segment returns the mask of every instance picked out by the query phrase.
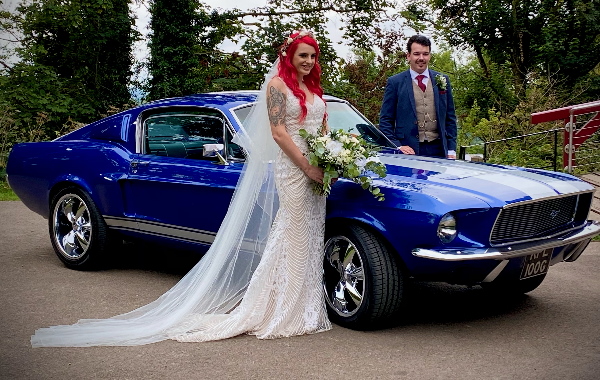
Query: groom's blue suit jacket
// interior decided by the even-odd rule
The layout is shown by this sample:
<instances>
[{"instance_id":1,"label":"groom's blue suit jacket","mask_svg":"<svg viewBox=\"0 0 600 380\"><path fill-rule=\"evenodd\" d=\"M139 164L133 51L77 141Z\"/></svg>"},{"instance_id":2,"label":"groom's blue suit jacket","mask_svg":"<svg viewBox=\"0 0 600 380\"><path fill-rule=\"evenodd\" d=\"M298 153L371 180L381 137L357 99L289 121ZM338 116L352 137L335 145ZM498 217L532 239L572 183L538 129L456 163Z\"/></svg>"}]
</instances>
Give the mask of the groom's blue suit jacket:
<instances>
[{"instance_id":1,"label":"groom's blue suit jacket","mask_svg":"<svg viewBox=\"0 0 600 380\"><path fill-rule=\"evenodd\" d=\"M380 114L380 130L394 143L398 146L403 145L408 145L419 155L418 124L412 80L409 69L389 78L388 79ZM450 150L456 150L456 143L457 129L455 109L450 82L447 76L429 69L429 85L433 85L434 100L436 112L438 130L446 153ZM447 88L444 92L438 86L435 79L439 74L446 77Z\"/></svg>"}]
</instances>

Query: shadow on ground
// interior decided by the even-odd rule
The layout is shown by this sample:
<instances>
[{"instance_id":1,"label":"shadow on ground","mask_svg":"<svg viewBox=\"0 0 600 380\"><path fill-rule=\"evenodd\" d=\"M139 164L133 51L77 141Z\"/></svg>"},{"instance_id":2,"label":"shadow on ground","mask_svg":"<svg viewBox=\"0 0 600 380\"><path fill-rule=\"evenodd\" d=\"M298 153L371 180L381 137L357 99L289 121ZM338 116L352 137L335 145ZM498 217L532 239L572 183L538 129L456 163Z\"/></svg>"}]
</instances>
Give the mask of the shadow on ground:
<instances>
[{"instance_id":1,"label":"shadow on ground","mask_svg":"<svg viewBox=\"0 0 600 380\"><path fill-rule=\"evenodd\" d=\"M492 318L500 318L504 315L516 313L524 313L535 308L541 307L539 303L535 298L535 290L529 294L506 296L491 292L478 286L471 287L441 283L414 282L410 284L409 292L405 301L404 307L406 311L400 324L404 325L461 323Z\"/></svg>"},{"instance_id":2,"label":"shadow on ground","mask_svg":"<svg viewBox=\"0 0 600 380\"><path fill-rule=\"evenodd\" d=\"M413 281L408 284L406 296L401 317L395 324L376 327L374 329L402 326L432 324L460 323L501 317L508 314L521 313L540 306L534 297L526 295L506 297L486 291L479 286L470 287L436 282L419 282ZM197 264L201 257L198 252L173 249L141 242L128 242L117 248L105 270L141 270L176 275L182 277Z\"/></svg>"},{"instance_id":3,"label":"shadow on ground","mask_svg":"<svg viewBox=\"0 0 600 380\"><path fill-rule=\"evenodd\" d=\"M135 269L179 275L183 276L196 265L201 258L202 254L194 251L177 249L143 242L127 242L117 246L114 250L104 269Z\"/></svg>"}]
</instances>

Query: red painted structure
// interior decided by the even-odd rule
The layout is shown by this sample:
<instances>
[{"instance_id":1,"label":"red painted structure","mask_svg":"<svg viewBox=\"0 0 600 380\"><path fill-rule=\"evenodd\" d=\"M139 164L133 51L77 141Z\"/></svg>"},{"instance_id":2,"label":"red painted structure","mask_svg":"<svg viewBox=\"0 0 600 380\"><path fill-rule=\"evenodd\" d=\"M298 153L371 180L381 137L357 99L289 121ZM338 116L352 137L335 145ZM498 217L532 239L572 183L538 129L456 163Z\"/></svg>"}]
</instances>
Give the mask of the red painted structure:
<instances>
[{"instance_id":1,"label":"red painted structure","mask_svg":"<svg viewBox=\"0 0 600 380\"><path fill-rule=\"evenodd\" d=\"M565 125L564 134L563 165L570 170L575 164L575 154L579 146L596 132L600 127L600 100L594 102L586 103L531 114L531 123L535 124L560 120L563 120ZM571 126L576 126L576 120L578 115L590 114L591 112L596 114L586 123L580 127L571 128Z\"/></svg>"}]
</instances>

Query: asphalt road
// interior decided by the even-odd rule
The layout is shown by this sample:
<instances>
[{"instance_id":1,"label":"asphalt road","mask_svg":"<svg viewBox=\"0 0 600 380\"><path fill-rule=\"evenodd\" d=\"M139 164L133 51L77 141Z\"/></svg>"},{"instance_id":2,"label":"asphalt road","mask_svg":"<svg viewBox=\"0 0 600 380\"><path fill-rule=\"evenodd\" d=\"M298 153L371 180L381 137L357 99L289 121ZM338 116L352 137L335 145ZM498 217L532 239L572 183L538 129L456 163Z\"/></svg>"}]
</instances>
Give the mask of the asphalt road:
<instances>
[{"instance_id":1,"label":"asphalt road","mask_svg":"<svg viewBox=\"0 0 600 380\"><path fill-rule=\"evenodd\" d=\"M21 202L0 202L0 379L389 379L597 379L600 371L600 242L592 243L577 262L553 265L545 282L529 295L513 300L504 300L487 296L481 289L434 284L416 284L405 321L396 328L370 332L358 332L335 326L333 330L322 334L266 341L248 335L211 343L180 343L172 341L137 347L30 348L29 338L36 328L74 322L80 318L103 318L126 312L153 300L178 281L197 259L193 254L178 252L148 252L145 248L135 247L110 269L97 272L79 272L66 269L55 256L47 237L46 220L26 209Z\"/></svg>"}]
</instances>

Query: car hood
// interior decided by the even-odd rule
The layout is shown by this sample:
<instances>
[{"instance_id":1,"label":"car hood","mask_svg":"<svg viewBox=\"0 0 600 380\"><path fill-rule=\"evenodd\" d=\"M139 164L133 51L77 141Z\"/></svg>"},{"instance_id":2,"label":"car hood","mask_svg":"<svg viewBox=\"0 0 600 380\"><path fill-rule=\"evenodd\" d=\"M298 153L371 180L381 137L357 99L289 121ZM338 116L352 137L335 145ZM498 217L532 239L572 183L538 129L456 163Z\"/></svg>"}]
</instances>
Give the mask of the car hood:
<instances>
[{"instance_id":1,"label":"car hood","mask_svg":"<svg viewBox=\"0 0 600 380\"><path fill-rule=\"evenodd\" d=\"M540 170L443 159L397 154L380 154L381 161L386 164L388 175L379 182L384 187L400 187L407 190L406 183L412 183L411 190L420 192L441 194L440 190L451 190L449 194L467 193L480 199L494 207L501 207L507 204L593 190L592 186L576 177L567 174Z\"/></svg>"}]
</instances>

